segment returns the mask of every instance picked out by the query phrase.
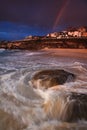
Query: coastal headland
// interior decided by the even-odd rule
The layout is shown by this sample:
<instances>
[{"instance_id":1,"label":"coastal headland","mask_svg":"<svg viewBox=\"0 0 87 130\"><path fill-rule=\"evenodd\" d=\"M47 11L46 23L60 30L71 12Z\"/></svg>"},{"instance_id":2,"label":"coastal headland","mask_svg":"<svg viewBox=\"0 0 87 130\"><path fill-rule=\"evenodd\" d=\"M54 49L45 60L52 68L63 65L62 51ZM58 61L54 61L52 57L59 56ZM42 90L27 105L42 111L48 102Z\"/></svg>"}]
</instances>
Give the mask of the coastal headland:
<instances>
[{"instance_id":1,"label":"coastal headland","mask_svg":"<svg viewBox=\"0 0 87 130\"><path fill-rule=\"evenodd\" d=\"M74 49L72 48L77 49L86 49L87 47L87 38L59 38L61 39L53 38L48 38L41 36L43 37L38 37L35 39L27 39L15 41L5 42L7 41L2 41L0 44L0 48L9 49L14 49L29 50L37 50L44 49L49 48L47 49L54 48L70 48Z\"/></svg>"},{"instance_id":2,"label":"coastal headland","mask_svg":"<svg viewBox=\"0 0 87 130\"><path fill-rule=\"evenodd\" d=\"M43 36L34 36L30 35L25 37L24 39L15 41L1 41L0 44L0 48L9 49L17 49L32 50L37 50L44 49L49 48L47 49L54 48L71 48L78 49L76 48L82 49L86 49L87 47L87 27L78 27L76 28L68 28L67 30L59 32L53 32Z\"/></svg>"}]
</instances>

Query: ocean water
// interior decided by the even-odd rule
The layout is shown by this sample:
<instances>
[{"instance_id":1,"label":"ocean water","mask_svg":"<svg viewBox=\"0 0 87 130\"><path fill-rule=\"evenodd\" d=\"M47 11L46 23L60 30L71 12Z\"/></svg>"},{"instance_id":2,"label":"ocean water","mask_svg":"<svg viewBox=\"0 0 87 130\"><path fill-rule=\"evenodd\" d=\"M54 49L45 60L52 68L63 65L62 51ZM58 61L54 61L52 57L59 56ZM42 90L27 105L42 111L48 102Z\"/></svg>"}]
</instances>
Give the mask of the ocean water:
<instances>
[{"instance_id":1,"label":"ocean water","mask_svg":"<svg viewBox=\"0 0 87 130\"><path fill-rule=\"evenodd\" d=\"M57 50L58 49L52 50L43 50L39 51L15 50L6 50L2 49L1 51L0 49L0 130L87 130L87 121L83 119L79 120L75 122L69 122L61 121L60 119L52 118L47 117L45 112L44 111L42 106L44 102L44 98L53 95L58 94L58 90L46 90L45 92L41 92L43 98L40 97L34 90L30 85L29 82L32 77L37 71L47 69L63 69L69 72L74 73L77 77L76 81L75 82L65 83L62 87L66 92L70 92L71 91L79 93L83 93L87 94L87 50L84 49L80 50L61 49Z\"/></svg>"}]
</instances>

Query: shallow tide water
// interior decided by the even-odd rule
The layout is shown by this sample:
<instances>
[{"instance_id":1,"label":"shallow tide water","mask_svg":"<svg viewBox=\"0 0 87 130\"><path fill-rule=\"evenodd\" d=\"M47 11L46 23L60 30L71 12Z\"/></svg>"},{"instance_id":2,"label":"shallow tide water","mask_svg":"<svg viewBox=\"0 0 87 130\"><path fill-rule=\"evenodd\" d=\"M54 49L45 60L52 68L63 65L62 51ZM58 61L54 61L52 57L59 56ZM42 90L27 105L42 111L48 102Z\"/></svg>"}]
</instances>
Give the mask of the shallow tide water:
<instances>
[{"instance_id":1,"label":"shallow tide water","mask_svg":"<svg viewBox=\"0 0 87 130\"><path fill-rule=\"evenodd\" d=\"M31 78L37 71L47 69L63 69L69 72L74 73L77 77L76 81L74 82L66 83L61 87L67 91L71 91L79 93L83 93L87 94L87 50L83 49L82 50L78 49L79 50L71 49L62 49L48 50L34 51L6 50L2 49L4 50L0 50L0 130L87 130L87 121L83 120L79 120L76 122L66 122L56 119L51 118L47 118L45 113L42 107L42 105L44 101L33 89L29 84L29 82ZM49 95L50 90L49 90L42 93L44 97L45 96ZM57 94L56 90L55 93ZM51 92L53 91L52 89Z\"/></svg>"}]
</instances>

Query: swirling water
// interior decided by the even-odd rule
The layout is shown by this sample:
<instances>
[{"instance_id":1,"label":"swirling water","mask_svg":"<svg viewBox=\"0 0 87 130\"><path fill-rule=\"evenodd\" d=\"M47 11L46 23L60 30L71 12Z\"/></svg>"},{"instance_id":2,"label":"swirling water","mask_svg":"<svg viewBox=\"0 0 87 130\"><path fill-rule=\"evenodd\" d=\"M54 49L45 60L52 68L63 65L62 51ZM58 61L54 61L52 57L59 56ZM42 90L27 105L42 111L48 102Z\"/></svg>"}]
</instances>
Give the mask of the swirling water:
<instances>
[{"instance_id":1,"label":"swirling water","mask_svg":"<svg viewBox=\"0 0 87 130\"><path fill-rule=\"evenodd\" d=\"M45 113L42 108L43 100L33 89L29 84L29 81L34 73L39 70L48 69L63 69L73 73L77 75L78 79L74 82L63 84L63 88L67 89L67 91L71 91L70 90L78 92L87 94L87 50L72 50L60 49L58 50L52 50L32 51L9 50L0 50L0 130L87 130L87 121L83 120L79 120L76 122L71 123L67 122L62 122L61 120L51 119L47 118ZM48 91L42 96L47 96L48 92Z\"/></svg>"}]
</instances>

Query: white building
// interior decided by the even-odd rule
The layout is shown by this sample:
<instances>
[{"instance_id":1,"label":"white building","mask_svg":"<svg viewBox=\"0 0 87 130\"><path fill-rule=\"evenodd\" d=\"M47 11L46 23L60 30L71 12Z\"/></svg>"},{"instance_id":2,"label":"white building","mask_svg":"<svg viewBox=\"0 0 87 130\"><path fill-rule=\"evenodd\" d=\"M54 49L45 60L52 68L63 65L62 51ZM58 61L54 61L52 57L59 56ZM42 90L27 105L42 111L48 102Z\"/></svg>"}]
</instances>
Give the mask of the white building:
<instances>
[{"instance_id":1,"label":"white building","mask_svg":"<svg viewBox=\"0 0 87 130\"><path fill-rule=\"evenodd\" d=\"M68 36L77 37L81 37L81 32L79 31L69 31L68 34Z\"/></svg>"},{"instance_id":2,"label":"white building","mask_svg":"<svg viewBox=\"0 0 87 130\"><path fill-rule=\"evenodd\" d=\"M68 36L73 36L73 32L71 31L69 31L68 34Z\"/></svg>"},{"instance_id":3,"label":"white building","mask_svg":"<svg viewBox=\"0 0 87 130\"><path fill-rule=\"evenodd\" d=\"M79 31L74 31L73 33L73 37L81 37L81 32Z\"/></svg>"},{"instance_id":4,"label":"white building","mask_svg":"<svg viewBox=\"0 0 87 130\"><path fill-rule=\"evenodd\" d=\"M33 37L31 34L30 36L26 36L25 39L27 39L31 40Z\"/></svg>"},{"instance_id":5,"label":"white building","mask_svg":"<svg viewBox=\"0 0 87 130\"><path fill-rule=\"evenodd\" d=\"M47 33L47 37L49 37L56 38L58 35L58 33L56 32L48 34Z\"/></svg>"}]
</instances>

